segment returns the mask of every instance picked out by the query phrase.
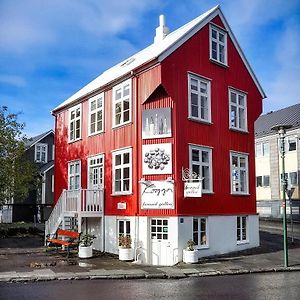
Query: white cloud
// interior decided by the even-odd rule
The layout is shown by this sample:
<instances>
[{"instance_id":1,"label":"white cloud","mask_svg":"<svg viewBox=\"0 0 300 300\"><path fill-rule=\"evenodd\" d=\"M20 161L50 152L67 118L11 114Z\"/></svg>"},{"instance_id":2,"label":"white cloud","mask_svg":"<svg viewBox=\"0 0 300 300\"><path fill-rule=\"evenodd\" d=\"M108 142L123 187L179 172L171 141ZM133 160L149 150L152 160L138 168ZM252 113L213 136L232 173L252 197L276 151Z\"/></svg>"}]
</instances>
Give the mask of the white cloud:
<instances>
[{"instance_id":1,"label":"white cloud","mask_svg":"<svg viewBox=\"0 0 300 300\"><path fill-rule=\"evenodd\" d=\"M49 45L70 42L70 33L76 33L71 35L71 38L78 37L83 33L91 35L98 39L105 38L105 36L119 33L138 24L143 13L158 4L159 0L129 0L125 1L113 0L93 0L85 1L55 0L49 1L29 0L25 1L19 0L14 1L6 0L2 0L0 4L0 50L11 51L22 54L27 51L32 52L36 46L38 48L44 45Z\"/></svg>"},{"instance_id":2,"label":"white cloud","mask_svg":"<svg viewBox=\"0 0 300 300\"><path fill-rule=\"evenodd\" d=\"M0 83L2 83L18 87L25 87L27 84L26 80L22 77L21 76L13 75L0 74Z\"/></svg>"}]
</instances>

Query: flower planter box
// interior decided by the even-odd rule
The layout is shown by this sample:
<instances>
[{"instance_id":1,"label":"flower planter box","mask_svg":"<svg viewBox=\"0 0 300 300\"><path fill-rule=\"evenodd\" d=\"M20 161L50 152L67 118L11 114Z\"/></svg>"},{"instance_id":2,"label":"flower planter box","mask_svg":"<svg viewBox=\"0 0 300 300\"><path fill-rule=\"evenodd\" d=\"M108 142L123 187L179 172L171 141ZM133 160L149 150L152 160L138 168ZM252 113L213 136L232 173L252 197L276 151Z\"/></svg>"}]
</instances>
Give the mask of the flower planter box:
<instances>
[{"instance_id":1,"label":"flower planter box","mask_svg":"<svg viewBox=\"0 0 300 300\"><path fill-rule=\"evenodd\" d=\"M124 261L129 261L133 260L134 257L133 250L132 248L119 248L119 260Z\"/></svg>"},{"instance_id":2,"label":"flower planter box","mask_svg":"<svg viewBox=\"0 0 300 300\"><path fill-rule=\"evenodd\" d=\"M196 250L191 251L189 250L183 250L183 262L188 263L197 263L198 261L198 251Z\"/></svg>"},{"instance_id":3,"label":"flower planter box","mask_svg":"<svg viewBox=\"0 0 300 300\"><path fill-rule=\"evenodd\" d=\"M92 257L92 253L93 253L92 249L92 245L90 246L86 246L88 247L83 246L79 246L79 249L78 254L79 258L88 258Z\"/></svg>"}]
</instances>

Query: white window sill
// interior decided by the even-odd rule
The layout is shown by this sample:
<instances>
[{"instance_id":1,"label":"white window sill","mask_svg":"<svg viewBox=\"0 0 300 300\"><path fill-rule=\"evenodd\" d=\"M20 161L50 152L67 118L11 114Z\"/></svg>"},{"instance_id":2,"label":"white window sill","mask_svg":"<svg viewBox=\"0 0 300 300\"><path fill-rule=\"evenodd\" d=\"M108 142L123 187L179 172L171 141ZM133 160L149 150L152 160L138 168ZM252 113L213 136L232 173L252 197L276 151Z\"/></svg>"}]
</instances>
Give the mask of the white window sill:
<instances>
[{"instance_id":1,"label":"white window sill","mask_svg":"<svg viewBox=\"0 0 300 300\"><path fill-rule=\"evenodd\" d=\"M134 194L130 191L131 192L115 192L110 195L112 196L127 196L132 195Z\"/></svg>"},{"instance_id":2,"label":"white window sill","mask_svg":"<svg viewBox=\"0 0 300 300\"><path fill-rule=\"evenodd\" d=\"M249 240L244 240L246 241L237 241L237 245L240 245L249 244Z\"/></svg>"},{"instance_id":3,"label":"white window sill","mask_svg":"<svg viewBox=\"0 0 300 300\"><path fill-rule=\"evenodd\" d=\"M247 130L237 128L233 127L230 127L229 129L236 132L242 133L249 134L249 131Z\"/></svg>"},{"instance_id":4,"label":"white window sill","mask_svg":"<svg viewBox=\"0 0 300 300\"><path fill-rule=\"evenodd\" d=\"M82 140L82 138L77 138L79 139L71 140L73 141L68 140L68 144L71 144L76 142Z\"/></svg>"},{"instance_id":5,"label":"white window sill","mask_svg":"<svg viewBox=\"0 0 300 300\"><path fill-rule=\"evenodd\" d=\"M131 124L132 124L131 120L127 122L121 124L115 125L112 126L112 129L117 129L122 127L127 126Z\"/></svg>"},{"instance_id":6,"label":"white window sill","mask_svg":"<svg viewBox=\"0 0 300 300\"><path fill-rule=\"evenodd\" d=\"M237 193L239 192L233 193L232 191L231 195L234 196L250 196L250 194L248 193Z\"/></svg>"},{"instance_id":7,"label":"white window sill","mask_svg":"<svg viewBox=\"0 0 300 300\"><path fill-rule=\"evenodd\" d=\"M207 245L203 246L195 246L196 248L196 250L201 251L199 250L204 250L209 249L209 246Z\"/></svg>"},{"instance_id":8,"label":"white window sill","mask_svg":"<svg viewBox=\"0 0 300 300\"><path fill-rule=\"evenodd\" d=\"M88 137L92 137L97 135L102 134L104 133L104 129L103 131L101 131L93 133L89 133L88 136Z\"/></svg>"},{"instance_id":9,"label":"white window sill","mask_svg":"<svg viewBox=\"0 0 300 300\"><path fill-rule=\"evenodd\" d=\"M200 119L190 116L189 115L188 120L203 124L210 125L214 124L209 120L206 120Z\"/></svg>"},{"instance_id":10,"label":"white window sill","mask_svg":"<svg viewBox=\"0 0 300 300\"><path fill-rule=\"evenodd\" d=\"M228 64L224 63L221 62L212 58L210 58L210 61L213 63L225 68L228 68L229 67Z\"/></svg>"}]
</instances>

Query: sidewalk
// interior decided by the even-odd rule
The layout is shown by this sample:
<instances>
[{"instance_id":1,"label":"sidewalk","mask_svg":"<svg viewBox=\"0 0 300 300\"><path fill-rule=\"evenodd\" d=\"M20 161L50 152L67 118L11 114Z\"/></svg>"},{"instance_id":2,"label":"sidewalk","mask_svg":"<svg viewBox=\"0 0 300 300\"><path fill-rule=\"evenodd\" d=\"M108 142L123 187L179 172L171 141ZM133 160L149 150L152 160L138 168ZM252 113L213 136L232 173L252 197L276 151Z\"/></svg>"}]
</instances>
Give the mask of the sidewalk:
<instances>
[{"instance_id":1,"label":"sidewalk","mask_svg":"<svg viewBox=\"0 0 300 300\"><path fill-rule=\"evenodd\" d=\"M187 264L181 263L175 266L169 267L140 265L130 262L122 262L118 260L117 256L107 254L97 253L90 259L79 259L75 252L68 262L63 254L58 254L54 251L46 252L44 247L28 248L23 248L17 247L14 243L15 248L0 248L0 281L13 282L82 279L130 279L153 278L183 278L191 276L207 276L239 274L265 272L300 271L300 241L296 240L294 245L289 247L289 268L283 268L283 251L281 248L282 236L266 232L261 232L261 246L255 249L245 251L238 253L204 259L200 260L198 264ZM39 237L31 237L36 240Z\"/></svg>"}]
</instances>

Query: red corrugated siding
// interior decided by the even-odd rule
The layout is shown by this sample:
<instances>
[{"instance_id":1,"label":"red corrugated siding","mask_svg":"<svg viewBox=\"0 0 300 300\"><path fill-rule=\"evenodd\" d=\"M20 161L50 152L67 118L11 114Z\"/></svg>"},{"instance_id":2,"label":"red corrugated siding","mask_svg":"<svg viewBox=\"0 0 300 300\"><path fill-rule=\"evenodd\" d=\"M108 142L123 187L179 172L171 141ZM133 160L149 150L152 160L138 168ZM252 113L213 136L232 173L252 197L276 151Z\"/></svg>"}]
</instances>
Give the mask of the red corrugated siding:
<instances>
[{"instance_id":1,"label":"red corrugated siding","mask_svg":"<svg viewBox=\"0 0 300 300\"><path fill-rule=\"evenodd\" d=\"M176 172L175 179L177 183L177 202L179 215L195 215L256 213L254 158L254 136L253 125L255 120L262 111L262 101L261 96L229 37L228 38L228 68L224 68L209 61L209 33L208 25L162 62L162 83L168 91L174 102L174 109L177 120L174 127L175 136L179 137L176 144ZM213 147L213 195L203 195L201 199L195 198L183 199L183 184L181 180L181 167L188 167L188 143L191 143ZM188 70L211 79L212 117L213 124L209 125L188 121L188 91L187 74ZM230 150L245 152L249 153L249 176L250 196L230 196L230 171L229 154ZM248 93L247 99L248 107L248 134L239 133L229 130L229 122L228 87L230 86L240 89ZM212 21L222 26L221 21L218 16Z\"/></svg>"}]
</instances>

